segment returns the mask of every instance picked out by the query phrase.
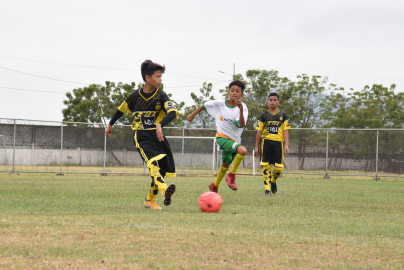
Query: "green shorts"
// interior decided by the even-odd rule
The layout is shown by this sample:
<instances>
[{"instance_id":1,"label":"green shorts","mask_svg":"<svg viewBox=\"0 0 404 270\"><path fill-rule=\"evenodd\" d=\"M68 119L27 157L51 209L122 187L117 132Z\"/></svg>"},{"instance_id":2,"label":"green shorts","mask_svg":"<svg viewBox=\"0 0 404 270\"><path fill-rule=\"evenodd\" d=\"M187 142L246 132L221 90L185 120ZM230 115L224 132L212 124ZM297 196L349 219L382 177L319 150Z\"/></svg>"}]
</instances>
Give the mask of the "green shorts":
<instances>
[{"instance_id":1,"label":"green shorts","mask_svg":"<svg viewBox=\"0 0 404 270\"><path fill-rule=\"evenodd\" d=\"M231 139L220 137L216 137L216 141L223 153L222 159L223 163L231 164L235 157L237 153L237 147L242 144L232 141Z\"/></svg>"}]
</instances>

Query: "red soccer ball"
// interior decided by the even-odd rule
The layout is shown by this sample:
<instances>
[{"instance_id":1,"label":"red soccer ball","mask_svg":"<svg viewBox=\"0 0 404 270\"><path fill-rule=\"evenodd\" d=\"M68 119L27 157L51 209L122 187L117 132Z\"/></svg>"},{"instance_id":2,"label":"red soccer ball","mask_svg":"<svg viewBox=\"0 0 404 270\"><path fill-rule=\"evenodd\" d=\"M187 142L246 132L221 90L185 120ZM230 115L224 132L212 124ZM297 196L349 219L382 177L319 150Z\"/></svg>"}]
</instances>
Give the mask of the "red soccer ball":
<instances>
[{"instance_id":1,"label":"red soccer ball","mask_svg":"<svg viewBox=\"0 0 404 270\"><path fill-rule=\"evenodd\" d=\"M222 200L221 196L217 193L213 192L206 192L202 194L201 195L198 200L198 204L202 212L209 212L207 213L218 212L221 208L222 204Z\"/></svg>"}]
</instances>

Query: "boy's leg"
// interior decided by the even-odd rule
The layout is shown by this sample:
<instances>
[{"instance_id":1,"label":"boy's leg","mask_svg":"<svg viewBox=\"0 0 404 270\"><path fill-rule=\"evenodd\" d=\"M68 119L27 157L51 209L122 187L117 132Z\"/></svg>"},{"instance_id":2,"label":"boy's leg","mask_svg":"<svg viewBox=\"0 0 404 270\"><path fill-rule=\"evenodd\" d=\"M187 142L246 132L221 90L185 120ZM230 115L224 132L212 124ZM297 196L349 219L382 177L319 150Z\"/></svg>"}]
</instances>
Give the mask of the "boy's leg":
<instances>
[{"instance_id":1,"label":"boy's leg","mask_svg":"<svg viewBox=\"0 0 404 270\"><path fill-rule=\"evenodd\" d=\"M270 194L270 189L271 175L272 165L268 164L270 165L264 165L263 175L265 188L265 194Z\"/></svg>"},{"instance_id":2,"label":"boy's leg","mask_svg":"<svg viewBox=\"0 0 404 270\"><path fill-rule=\"evenodd\" d=\"M283 151L284 151L282 142L279 142L276 148L274 161L275 159L275 161L273 173L271 179L271 190L274 195L277 191L277 187L276 180L278 179L282 172L283 166L283 157L284 159Z\"/></svg>"},{"instance_id":3,"label":"boy's leg","mask_svg":"<svg viewBox=\"0 0 404 270\"><path fill-rule=\"evenodd\" d=\"M218 188L220 184L220 183L228 170L229 170L229 165L231 164L223 163L222 162L221 166L218 171L217 176L214 182L209 185L210 190L213 192L218 192Z\"/></svg>"},{"instance_id":4,"label":"boy's leg","mask_svg":"<svg viewBox=\"0 0 404 270\"><path fill-rule=\"evenodd\" d=\"M153 190L154 198L157 194L159 190L163 196L164 194L165 189L166 191L167 186L165 182L163 177L160 172L160 168L157 161L154 161L148 165L152 179L152 182L154 182L154 186Z\"/></svg>"},{"instance_id":5,"label":"boy's leg","mask_svg":"<svg viewBox=\"0 0 404 270\"><path fill-rule=\"evenodd\" d=\"M239 166L241 162L245 157L247 153L246 147L239 145L236 150L237 150L237 153L233 161L232 168L231 167L231 172L232 174L236 174L237 169Z\"/></svg>"}]
</instances>

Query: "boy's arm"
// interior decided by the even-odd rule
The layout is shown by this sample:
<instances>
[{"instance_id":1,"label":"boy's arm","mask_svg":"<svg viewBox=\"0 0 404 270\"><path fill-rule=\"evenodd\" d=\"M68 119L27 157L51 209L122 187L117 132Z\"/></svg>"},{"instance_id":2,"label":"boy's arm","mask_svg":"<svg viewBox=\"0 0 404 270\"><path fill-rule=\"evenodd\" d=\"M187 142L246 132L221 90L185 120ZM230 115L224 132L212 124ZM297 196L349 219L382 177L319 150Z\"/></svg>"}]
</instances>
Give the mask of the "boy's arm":
<instances>
[{"instance_id":1,"label":"boy's arm","mask_svg":"<svg viewBox=\"0 0 404 270\"><path fill-rule=\"evenodd\" d=\"M289 154L289 150L288 146L289 140L288 130L284 130L283 132L285 147L285 154L287 155Z\"/></svg>"},{"instance_id":2,"label":"boy's arm","mask_svg":"<svg viewBox=\"0 0 404 270\"><path fill-rule=\"evenodd\" d=\"M254 154L255 157L259 157L258 156L259 143L261 139L262 132L263 131L257 130L256 140L256 144Z\"/></svg>"},{"instance_id":3,"label":"boy's arm","mask_svg":"<svg viewBox=\"0 0 404 270\"><path fill-rule=\"evenodd\" d=\"M170 111L156 126L156 133L159 140L160 141L164 141L164 136L162 132L162 128L168 124L177 117L177 112L175 111Z\"/></svg>"},{"instance_id":4,"label":"boy's arm","mask_svg":"<svg viewBox=\"0 0 404 270\"><path fill-rule=\"evenodd\" d=\"M112 132L112 127L114 124L124 113L119 110L117 110L115 114L111 120L110 121L105 131L106 135L106 136L110 136Z\"/></svg>"},{"instance_id":5,"label":"boy's arm","mask_svg":"<svg viewBox=\"0 0 404 270\"><path fill-rule=\"evenodd\" d=\"M243 105L241 101L237 99L236 104L238 107L240 111L239 122L239 127L241 128L245 127L245 123L243 109Z\"/></svg>"},{"instance_id":6,"label":"boy's arm","mask_svg":"<svg viewBox=\"0 0 404 270\"><path fill-rule=\"evenodd\" d=\"M194 119L195 116L203 110L203 107L201 106L193 112L187 116L187 119L189 122L190 125Z\"/></svg>"}]
</instances>

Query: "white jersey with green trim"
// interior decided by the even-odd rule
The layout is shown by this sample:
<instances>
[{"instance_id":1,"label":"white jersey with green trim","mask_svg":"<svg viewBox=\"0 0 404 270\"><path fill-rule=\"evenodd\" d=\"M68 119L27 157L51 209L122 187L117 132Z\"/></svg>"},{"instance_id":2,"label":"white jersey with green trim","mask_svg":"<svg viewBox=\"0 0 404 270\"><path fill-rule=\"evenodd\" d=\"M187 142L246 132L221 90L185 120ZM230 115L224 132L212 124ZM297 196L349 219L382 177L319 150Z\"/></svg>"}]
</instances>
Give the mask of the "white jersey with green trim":
<instances>
[{"instance_id":1,"label":"white jersey with green trim","mask_svg":"<svg viewBox=\"0 0 404 270\"><path fill-rule=\"evenodd\" d=\"M241 143L241 135L244 129L239 126L240 110L237 106L229 106L225 100L214 100L206 102L201 107L208 112L211 116L215 118L215 121L217 129L217 137L222 137L229 138L236 142ZM242 102L243 108L243 116L246 125L248 114L248 109L245 103Z\"/></svg>"}]
</instances>

